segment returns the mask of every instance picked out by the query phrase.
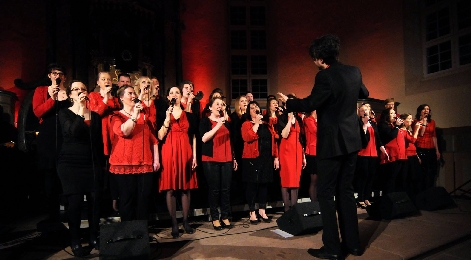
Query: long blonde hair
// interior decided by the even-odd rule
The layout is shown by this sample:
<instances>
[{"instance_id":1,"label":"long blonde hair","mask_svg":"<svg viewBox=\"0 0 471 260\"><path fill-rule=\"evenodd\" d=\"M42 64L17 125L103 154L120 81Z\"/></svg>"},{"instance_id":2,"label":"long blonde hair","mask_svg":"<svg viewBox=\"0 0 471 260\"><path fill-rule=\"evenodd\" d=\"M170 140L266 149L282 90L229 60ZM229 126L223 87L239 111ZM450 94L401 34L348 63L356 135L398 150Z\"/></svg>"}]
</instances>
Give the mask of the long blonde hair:
<instances>
[{"instance_id":1,"label":"long blonde hair","mask_svg":"<svg viewBox=\"0 0 471 260\"><path fill-rule=\"evenodd\" d=\"M236 98L234 106L235 107L235 111L239 116L240 117L242 115L241 110L239 104L240 100L242 97L246 98L246 96L244 95L240 95L240 96Z\"/></svg>"}]
</instances>

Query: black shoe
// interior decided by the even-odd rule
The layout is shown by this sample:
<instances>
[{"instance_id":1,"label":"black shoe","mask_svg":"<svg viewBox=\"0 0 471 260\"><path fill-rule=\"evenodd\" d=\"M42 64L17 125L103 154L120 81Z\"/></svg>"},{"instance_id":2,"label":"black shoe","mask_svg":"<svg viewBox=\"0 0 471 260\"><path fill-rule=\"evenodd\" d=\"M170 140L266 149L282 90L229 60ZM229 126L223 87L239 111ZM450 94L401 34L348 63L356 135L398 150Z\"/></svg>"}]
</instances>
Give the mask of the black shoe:
<instances>
[{"instance_id":1,"label":"black shoe","mask_svg":"<svg viewBox=\"0 0 471 260\"><path fill-rule=\"evenodd\" d=\"M223 228L232 229L234 227L232 223L231 224L228 219L223 219L226 220L228 220L226 221L230 223L229 224L227 224L223 221L221 221L221 225Z\"/></svg>"},{"instance_id":2,"label":"black shoe","mask_svg":"<svg viewBox=\"0 0 471 260\"><path fill-rule=\"evenodd\" d=\"M271 223L272 221L272 219L268 217L266 218L261 217L261 220L266 223Z\"/></svg>"},{"instance_id":3,"label":"black shoe","mask_svg":"<svg viewBox=\"0 0 471 260\"><path fill-rule=\"evenodd\" d=\"M73 255L77 257L83 257L89 255L91 251L91 249L87 248L83 248L81 244L79 243L71 243L71 247Z\"/></svg>"},{"instance_id":4,"label":"black shoe","mask_svg":"<svg viewBox=\"0 0 471 260\"><path fill-rule=\"evenodd\" d=\"M325 252L324 247L323 247L319 249L311 249L313 248L308 249L308 253L313 256L317 258L324 259L336 260L339 259L345 259L339 255Z\"/></svg>"},{"instance_id":5,"label":"black shoe","mask_svg":"<svg viewBox=\"0 0 471 260\"><path fill-rule=\"evenodd\" d=\"M363 250L360 248L355 248L351 249L347 247L344 243L341 243L342 252L343 252L345 256L349 254L356 256L361 256L363 254Z\"/></svg>"},{"instance_id":6,"label":"black shoe","mask_svg":"<svg viewBox=\"0 0 471 260\"><path fill-rule=\"evenodd\" d=\"M179 232L178 223L172 225L172 229L171 234L174 239L178 238L179 236Z\"/></svg>"},{"instance_id":7,"label":"black shoe","mask_svg":"<svg viewBox=\"0 0 471 260\"><path fill-rule=\"evenodd\" d=\"M90 247L94 248L95 250L99 250L99 244L100 246L99 239L100 238L93 237L95 238L91 237L89 243Z\"/></svg>"},{"instance_id":8,"label":"black shoe","mask_svg":"<svg viewBox=\"0 0 471 260\"><path fill-rule=\"evenodd\" d=\"M217 227L214 223L214 220L212 223L213 227L216 231L220 231L223 230L224 226L223 228L222 223L221 224L219 220L218 223L219 221L219 225Z\"/></svg>"},{"instance_id":9,"label":"black shoe","mask_svg":"<svg viewBox=\"0 0 471 260\"><path fill-rule=\"evenodd\" d=\"M188 220L183 220L183 225L185 233L189 234L193 234L194 232L194 230L188 222Z\"/></svg>"},{"instance_id":10,"label":"black shoe","mask_svg":"<svg viewBox=\"0 0 471 260\"><path fill-rule=\"evenodd\" d=\"M250 220L249 218L250 223L253 225L258 225L259 224L259 220L258 219L256 220Z\"/></svg>"},{"instance_id":11,"label":"black shoe","mask_svg":"<svg viewBox=\"0 0 471 260\"><path fill-rule=\"evenodd\" d=\"M357 248L353 249L348 249L347 252L352 255L357 256L361 256L363 254L363 250L359 249L360 248Z\"/></svg>"}]
</instances>

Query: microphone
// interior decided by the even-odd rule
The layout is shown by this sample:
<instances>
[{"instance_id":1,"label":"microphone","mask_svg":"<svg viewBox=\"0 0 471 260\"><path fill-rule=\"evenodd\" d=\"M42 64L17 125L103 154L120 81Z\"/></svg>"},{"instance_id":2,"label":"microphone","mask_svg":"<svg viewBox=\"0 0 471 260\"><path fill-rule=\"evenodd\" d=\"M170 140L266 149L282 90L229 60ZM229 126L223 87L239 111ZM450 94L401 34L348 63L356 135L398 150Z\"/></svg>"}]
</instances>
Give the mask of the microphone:
<instances>
[{"instance_id":1,"label":"microphone","mask_svg":"<svg viewBox=\"0 0 471 260\"><path fill-rule=\"evenodd\" d=\"M174 106L176 102L176 98L172 98L170 102L172 106Z\"/></svg>"},{"instance_id":2,"label":"microphone","mask_svg":"<svg viewBox=\"0 0 471 260\"><path fill-rule=\"evenodd\" d=\"M144 88L147 90L150 89L150 85L148 85Z\"/></svg>"},{"instance_id":3,"label":"microphone","mask_svg":"<svg viewBox=\"0 0 471 260\"><path fill-rule=\"evenodd\" d=\"M255 112L257 115L261 114L260 110L256 110Z\"/></svg>"},{"instance_id":4,"label":"microphone","mask_svg":"<svg viewBox=\"0 0 471 260\"><path fill-rule=\"evenodd\" d=\"M85 95L84 100L89 101L89 99L87 95L86 97ZM79 96L83 94L81 91L78 95Z\"/></svg>"},{"instance_id":5,"label":"microphone","mask_svg":"<svg viewBox=\"0 0 471 260\"><path fill-rule=\"evenodd\" d=\"M60 77L59 79L58 77L56 80L56 85L60 85L61 81Z\"/></svg>"},{"instance_id":6,"label":"microphone","mask_svg":"<svg viewBox=\"0 0 471 260\"><path fill-rule=\"evenodd\" d=\"M222 117L224 116L224 112L221 110L219 110L219 114L221 118Z\"/></svg>"},{"instance_id":7,"label":"microphone","mask_svg":"<svg viewBox=\"0 0 471 260\"><path fill-rule=\"evenodd\" d=\"M134 101L132 102L136 103L140 103L142 101L137 98L136 98L132 100Z\"/></svg>"},{"instance_id":8,"label":"microphone","mask_svg":"<svg viewBox=\"0 0 471 260\"><path fill-rule=\"evenodd\" d=\"M204 95L202 91L198 91L195 96L194 99L200 101L203 97Z\"/></svg>"},{"instance_id":9,"label":"microphone","mask_svg":"<svg viewBox=\"0 0 471 260\"><path fill-rule=\"evenodd\" d=\"M303 217L315 216L316 215L321 215L321 212L319 211L314 211L311 213L305 213L304 212Z\"/></svg>"}]
</instances>

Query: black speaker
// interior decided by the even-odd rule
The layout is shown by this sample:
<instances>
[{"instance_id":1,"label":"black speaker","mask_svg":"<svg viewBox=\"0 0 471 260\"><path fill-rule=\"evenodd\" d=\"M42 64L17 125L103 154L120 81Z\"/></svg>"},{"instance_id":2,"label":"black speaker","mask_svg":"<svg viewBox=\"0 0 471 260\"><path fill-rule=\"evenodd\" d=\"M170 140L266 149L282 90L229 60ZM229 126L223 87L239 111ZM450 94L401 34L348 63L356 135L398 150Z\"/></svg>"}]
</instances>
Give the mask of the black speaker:
<instances>
[{"instance_id":1,"label":"black speaker","mask_svg":"<svg viewBox=\"0 0 471 260\"><path fill-rule=\"evenodd\" d=\"M146 220L137 220L135 221L125 221L117 223L108 224L100 226L100 259L110 260L113 259L149 259L150 253L148 230L148 225Z\"/></svg>"},{"instance_id":2,"label":"black speaker","mask_svg":"<svg viewBox=\"0 0 471 260\"><path fill-rule=\"evenodd\" d=\"M422 210L431 211L445 208L449 207L456 206L455 202L451 196L444 187L431 187L416 196L415 202L418 209Z\"/></svg>"},{"instance_id":3,"label":"black speaker","mask_svg":"<svg viewBox=\"0 0 471 260\"><path fill-rule=\"evenodd\" d=\"M410 199L408 195L404 192L393 192L383 196L380 200L367 207L367 211L370 216L375 218L390 219L402 218L419 213L417 209Z\"/></svg>"},{"instance_id":4,"label":"black speaker","mask_svg":"<svg viewBox=\"0 0 471 260\"><path fill-rule=\"evenodd\" d=\"M278 227L282 230L288 233L296 236L299 235L317 232L321 230L323 226L319 204L318 202L307 202L305 203L298 203L293 206L279 218L277 220Z\"/></svg>"}]
</instances>

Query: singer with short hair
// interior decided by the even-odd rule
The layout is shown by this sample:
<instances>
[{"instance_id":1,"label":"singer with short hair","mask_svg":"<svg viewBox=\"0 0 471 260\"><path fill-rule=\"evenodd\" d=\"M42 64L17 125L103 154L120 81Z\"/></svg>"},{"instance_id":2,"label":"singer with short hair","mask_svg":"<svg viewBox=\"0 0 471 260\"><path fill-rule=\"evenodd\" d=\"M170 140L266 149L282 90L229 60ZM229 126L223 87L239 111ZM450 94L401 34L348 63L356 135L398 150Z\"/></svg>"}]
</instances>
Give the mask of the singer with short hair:
<instances>
[{"instance_id":1,"label":"singer with short hair","mask_svg":"<svg viewBox=\"0 0 471 260\"><path fill-rule=\"evenodd\" d=\"M358 154L355 176L355 189L358 194L357 201L357 206L366 210L366 207L371 205L370 199L372 198L373 182L375 178L380 152L381 152L386 159L388 156L387 152L381 141L376 123L371 121L370 112L370 107L366 104L362 104L358 110L358 115L362 123L362 128L364 135L364 139L366 142Z\"/></svg>"},{"instance_id":2,"label":"singer with short hair","mask_svg":"<svg viewBox=\"0 0 471 260\"><path fill-rule=\"evenodd\" d=\"M361 255L358 226L358 220L352 183L354 174L357 155L362 146L359 120L356 111L358 98L366 98L369 94L362 81L362 77L359 68L353 66L345 65L338 61L340 46L340 39L334 35L325 35L313 41L309 49L309 53L315 65L319 70L315 77L315 82L310 95L303 99L294 99L288 100L287 96L279 93L283 102L286 102L286 110L294 112L308 112L316 110L318 117L317 161L318 175L318 196L324 228L322 238L324 245L321 249L309 249L308 253L318 258L329 259L344 259L343 251L356 255ZM339 235L339 225L343 247L347 250L342 250ZM336 212L338 210L338 220Z\"/></svg>"},{"instance_id":3,"label":"singer with short hair","mask_svg":"<svg viewBox=\"0 0 471 260\"><path fill-rule=\"evenodd\" d=\"M100 211L100 193L99 184L101 180L101 165L103 154L101 148L98 144L102 143L101 128L101 117L97 113L92 111L87 107L88 97L88 91L86 86L80 81L72 81L66 91L69 98L73 105L66 109L62 109L59 113L59 119L63 136L63 143L58 158L58 173L63 189L63 194L67 199L68 204L67 211L72 252L76 256L83 256L89 253L88 249L83 248L80 242L80 235L81 211L84 195L87 196L90 245L98 250L98 238Z\"/></svg>"},{"instance_id":4,"label":"singer with short hair","mask_svg":"<svg viewBox=\"0 0 471 260\"><path fill-rule=\"evenodd\" d=\"M142 103L136 100L136 94L132 86L125 85L117 91L117 95L122 106L121 110L114 112L110 119L110 125L114 135L112 151L109 159L110 167L109 171L114 174L119 193L119 208L122 221L139 220L148 220L148 202L152 187L153 177L153 172L157 171L160 167L160 163L158 147L158 141L153 130L152 124L147 115L142 111L143 107Z\"/></svg>"},{"instance_id":5,"label":"singer with short hair","mask_svg":"<svg viewBox=\"0 0 471 260\"><path fill-rule=\"evenodd\" d=\"M242 125L242 138L244 142L244 146L242 156L243 170L242 175L242 179L246 184L246 199L249 207L250 223L254 225L258 224L258 218L255 211L255 203L258 202L259 208L258 212L264 222L272 222L265 213L266 208L268 188L268 184L273 182L273 170L279 169L278 148L275 142L276 133L272 125L267 123L262 120L263 116L259 104L255 101L251 101L248 106L249 110L249 114L246 121Z\"/></svg>"},{"instance_id":6,"label":"singer with short hair","mask_svg":"<svg viewBox=\"0 0 471 260\"><path fill-rule=\"evenodd\" d=\"M47 76L51 81L51 85L47 86L40 86L35 89L32 101L33 112L39 120L38 134L36 138L37 148L37 167L44 177L44 191L46 195L45 201L45 206L48 216L48 221L59 223L60 209L60 198L61 188L56 169L57 155L60 149L62 142L62 134L58 118L58 111L62 109L70 107L70 102L67 96L66 91L65 82L66 78L65 73L65 68L58 64L54 63L47 66Z\"/></svg>"},{"instance_id":7,"label":"singer with short hair","mask_svg":"<svg viewBox=\"0 0 471 260\"><path fill-rule=\"evenodd\" d=\"M211 113L208 117L202 118L199 125L199 130L202 140L202 161L205 175L208 186L208 198L212 223L215 230L221 230L225 227L232 228L229 218L231 217L230 191L232 176L232 170L237 170L237 163L232 148L230 136L230 123L226 120L226 116L223 106L223 101L219 96L210 101L209 106ZM220 207L221 217L219 215L218 206Z\"/></svg>"},{"instance_id":8,"label":"singer with short hair","mask_svg":"<svg viewBox=\"0 0 471 260\"><path fill-rule=\"evenodd\" d=\"M178 223L176 217L176 201L177 193L181 198L181 202L183 213L183 223L184 231L189 234L195 233L188 220L190 205L190 190L198 188L196 172L197 163L196 152L196 139L195 134L197 129L196 118L192 113L183 111L181 106L182 92L179 87L175 86L168 89L167 98L169 102L169 106L164 119L160 118L163 123L158 132L158 138L162 143L162 169L159 182L159 192L166 191L166 201L168 210L171 217L172 225L171 236L178 239L179 235Z\"/></svg>"}]
</instances>

